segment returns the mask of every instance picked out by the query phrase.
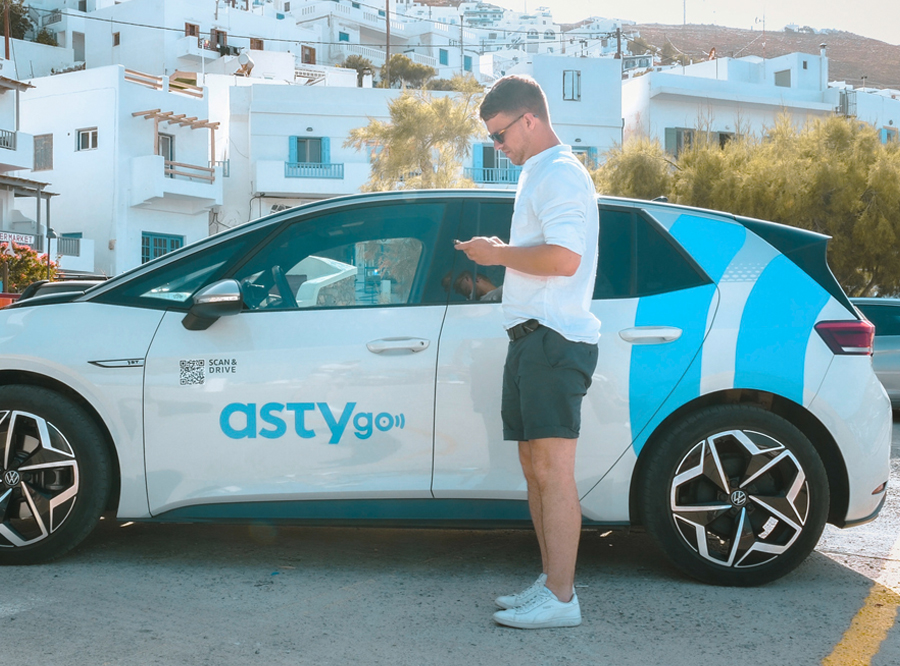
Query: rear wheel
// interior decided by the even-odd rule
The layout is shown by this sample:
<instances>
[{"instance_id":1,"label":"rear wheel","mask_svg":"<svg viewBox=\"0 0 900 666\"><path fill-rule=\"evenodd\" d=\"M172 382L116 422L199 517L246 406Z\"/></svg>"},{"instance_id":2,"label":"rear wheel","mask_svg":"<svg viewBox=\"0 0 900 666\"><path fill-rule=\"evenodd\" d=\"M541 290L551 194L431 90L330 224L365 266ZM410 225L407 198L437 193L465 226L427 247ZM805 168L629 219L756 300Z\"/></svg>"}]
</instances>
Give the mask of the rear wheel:
<instances>
[{"instance_id":1,"label":"rear wheel","mask_svg":"<svg viewBox=\"0 0 900 666\"><path fill-rule=\"evenodd\" d=\"M705 408L685 419L654 445L640 481L640 509L648 530L675 566L691 576L708 583L727 585L759 585L776 579L794 569L813 550L822 532L829 509L829 488L823 464L813 446L800 430L784 419L754 405L730 405Z\"/></svg>"},{"instance_id":2,"label":"rear wheel","mask_svg":"<svg viewBox=\"0 0 900 666\"><path fill-rule=\"evenodd\" d=\"M47 389L30 386L0 386L0 564L31 564L53 559L65 553L82 541L96 525L108 499L111 483L110 458L102 435L94 422L79 407L63 396Z\"/></svg>"}]
</instances>

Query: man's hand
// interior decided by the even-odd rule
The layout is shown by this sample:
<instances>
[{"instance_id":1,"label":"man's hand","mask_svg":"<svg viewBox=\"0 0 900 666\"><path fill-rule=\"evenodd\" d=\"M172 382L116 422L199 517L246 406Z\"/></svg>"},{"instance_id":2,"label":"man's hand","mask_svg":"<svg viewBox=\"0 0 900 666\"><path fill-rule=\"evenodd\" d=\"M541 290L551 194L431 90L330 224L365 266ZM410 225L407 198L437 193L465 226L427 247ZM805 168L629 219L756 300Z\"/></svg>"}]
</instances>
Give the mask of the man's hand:
<instances>
[{"instance_id":1,"label":"man's hand","mask_svg":"<svg viewBox=\"0 0 900 666\"><path fill-rule=\"evenodd\" d=\"M497 248L506 247L506 244L499 238L495 236L490 238L486 237L475 237L467 241L455 243L455 248L464 252L469 259L480 265L488 266L501 264L498 254Z\"/></svg>"}]
</instances>

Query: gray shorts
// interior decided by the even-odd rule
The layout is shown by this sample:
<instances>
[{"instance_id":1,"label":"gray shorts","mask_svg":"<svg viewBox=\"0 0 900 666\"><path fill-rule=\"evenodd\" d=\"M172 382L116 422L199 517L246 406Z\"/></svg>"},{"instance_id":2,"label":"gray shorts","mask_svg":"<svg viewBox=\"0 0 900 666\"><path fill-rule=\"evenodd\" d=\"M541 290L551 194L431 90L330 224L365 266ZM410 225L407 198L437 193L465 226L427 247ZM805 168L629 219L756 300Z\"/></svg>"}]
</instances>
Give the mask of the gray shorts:
<instances>
[{"instance_id":1,"label":"gray shorts","mask_svg":"<svg viewBox=\"0 0 900 666\"><path fill-rule=\"evenodd\" d=\"M591 383L598 357L598 345L568 340L554 330L542 326L529 334L509 343L504 372L501 412L504 440L523 441L545 438L577 439L580 433L582 400Z\"/></svg>"}]
</instances>

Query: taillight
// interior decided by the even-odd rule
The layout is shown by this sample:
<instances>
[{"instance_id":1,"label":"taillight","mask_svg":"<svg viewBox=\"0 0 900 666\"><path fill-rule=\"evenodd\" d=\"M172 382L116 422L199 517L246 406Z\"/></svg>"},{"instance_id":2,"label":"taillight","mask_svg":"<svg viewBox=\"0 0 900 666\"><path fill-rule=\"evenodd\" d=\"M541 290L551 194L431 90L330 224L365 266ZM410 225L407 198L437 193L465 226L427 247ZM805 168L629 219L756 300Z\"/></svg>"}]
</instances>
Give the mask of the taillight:
<instances>
[{"instance_id":1,"label":"taillight","mask_svg":"<svg viewBox=\"0 0 900 666\"><path fill-rule=\"evenodd\" d=\"M843 355L872 355L875 329L873 324L866 320L857 321L824 321L816 324L815 329L834 354Z\"/></svg>"}]
</instances>

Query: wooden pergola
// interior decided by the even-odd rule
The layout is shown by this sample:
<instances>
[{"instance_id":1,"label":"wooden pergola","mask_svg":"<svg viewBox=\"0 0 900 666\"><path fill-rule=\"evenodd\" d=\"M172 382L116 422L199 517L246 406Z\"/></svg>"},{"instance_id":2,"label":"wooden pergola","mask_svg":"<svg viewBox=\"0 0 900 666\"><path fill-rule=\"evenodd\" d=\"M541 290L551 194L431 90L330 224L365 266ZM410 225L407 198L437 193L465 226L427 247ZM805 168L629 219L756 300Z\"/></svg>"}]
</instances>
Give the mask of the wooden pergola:
<instances>
[{"instance_id":1,"label":"wooden pergola","mask_svg":"<svg viewBox=\"0 0 900 666\"><path fill-rule=\"evenodd\" d=\"M207 119L200 119L196 117L188 117L186 113L178 114L172 111L162 111L158 109L149 110L131 113L133 117L141 117L154 120L154 154L159 156L159 128L161 121L170 125L174 124L192 129L201 129L205 128L210 130L210 164L215 163L215 131L219 126L220 122L211 122ZM214 179L214 168L199 166L167 161L166 174L179 175L190 177L199 177L210 181ZM208 177L175 170L179 167L193 169L209 173Z\"/></svg>"}]
</instances>

